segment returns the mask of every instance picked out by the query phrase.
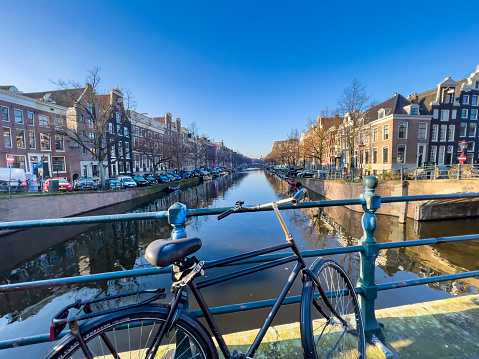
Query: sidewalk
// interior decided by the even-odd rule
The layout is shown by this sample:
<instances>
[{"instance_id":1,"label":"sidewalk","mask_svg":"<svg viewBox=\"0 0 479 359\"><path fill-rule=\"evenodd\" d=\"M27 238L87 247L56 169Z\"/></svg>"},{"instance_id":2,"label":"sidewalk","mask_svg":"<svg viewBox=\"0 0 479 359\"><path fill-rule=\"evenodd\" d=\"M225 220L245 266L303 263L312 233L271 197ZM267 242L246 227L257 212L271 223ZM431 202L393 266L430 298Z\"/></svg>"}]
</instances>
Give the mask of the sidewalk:
<instances>
[{"instance_id":1,"label":"sidewalk","mask_svg":"<svg viewBox=\"0 0 479 359\"><path fill-rule=\"evenodd\" d=\"M419 358L423 359L452 358L479 358L479 295L473 295L437 301L428 302L385 309L376 311L378 322L383 326L384 342L390 351L391 358ZM255 358L303 358L300 335L299 322L270 328ZM252 330L244 332L230 334L225 336L228 344L241 352L247 352L248 344L252 342L258 330ZM368 344L367 358L385 358L386 356L377 346Z\"/></svg>"}]
</instances>

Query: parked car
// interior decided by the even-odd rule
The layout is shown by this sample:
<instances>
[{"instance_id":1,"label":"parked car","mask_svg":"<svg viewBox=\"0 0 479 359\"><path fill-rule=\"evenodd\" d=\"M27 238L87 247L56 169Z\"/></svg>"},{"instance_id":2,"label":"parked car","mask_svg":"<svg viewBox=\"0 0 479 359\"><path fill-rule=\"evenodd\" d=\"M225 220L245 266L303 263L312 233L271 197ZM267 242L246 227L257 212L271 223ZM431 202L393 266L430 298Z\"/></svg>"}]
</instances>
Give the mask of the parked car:
<instances>
[{"instance_id":1,"label":"parked car","mask_svg":"<svg viewBox=\"0 0 479 359\"><path fill-rule=\"evenodd\" d=\"M186 172L182 172L180 175L182 179L186 179L190 178L190 177Z\"/></svg>"},{"instance_id":2,"label":"parked car","mask_svg":"<svg viewBox=\"0 0 479 359\"><path fill-rule=\"evenodd\" d=\"M73 186L73 190L77 191L84 190L92 190L96 189L96 186L94 181L93 178L89 177L83 177L76 180L75 179Z\"/></svg>"},{"instance_id":3,"label":"parked car","mask_svg":"<svg viewBox=\"0 0 479 359\"><path fill-rule=\"evenodd\" d=\"M134 181L132 177L128 176L119 176L118 179L121 182L122 188L133 188L137 187L137 183Z\"/></svg>"},{"instance_id":4,"label":"parked car","mask_svg":"<svg viewBox=\"0 0 479 359\"><path fill-rule=\"evenodd\" d=\"M168 177L161 175L162 176L157 176L157 179L158 183L167 183L171 181L168 178Z\"/></svg>"},{"instance_id":5,"label":"parked car","mask_svg":"<svg viewBox=\"0 0 479 359\"><path fill-rule=\"evenodd\" d=\"M181 178L181 176L175 173L170 174L177 180L180 180Z\"/></svg>"},{"instance_id":6,"label":"parked car","mask_svg":"<svg viewBox=\"0 0 479 359\"><path fill-rule=\"evenodd\" d=\"M158 184L157 178L156 180L153 176L146 176L145 174L144 178L148 181L150 185Z\"/></svg>"},{"instance_id":7,"label":"parked car","mask_svg":"<svg viewBox=\"0 0 479 359\"><path fill-rule=\"evenodd\" d=\"M298 178L299 177L306 178L310 178L314 177L314 172L306 170L302 171L301 171L297 173Z\"/></svg>"},{"instance_id":8,"label":"parked car","mask_svg":"<svg viewBox=\"0 0 479 359\"><path fill-rule=\"evenodd\" d=\"M150 185L148 181L143 177L139 176L136 176L132 178L136 183L138 188L139 187L148 186Z\"/></svg>"},{"instance_id":9,"label":"parked car","mask_svg":"<svg viewBox=\"0 0 479 359\"><path fill-rule=\"evenodd\" d=\"M73 191L73 186L66 179L62 178L49 178L44 182L43 186L44 192L49 192L50 190L51 181L56 180L58 180L59 184L59 190L62 192L69 192Z\"/></svg>"},{"instance_id":10,"label":"parked car","mask_svg":"<svg viewBox=\"0 0 479 359\"><path fill-rule=\"evenodd\" d=\"M122 188L122 184L119 179L113 178L109 178L105 180L105 188L113 190L120 189Z\"/></svg>"},{"instance_id":11,"label":"parked car","mask_svg":"<svg viewBox=\"0 0 479 359\"><path fill-rule=\"evenodd\" d=\"M176 176L175 178L172 174L165 174L165 175L169 180L171 182L176 180Z\"/></svg>"}]
</instances>

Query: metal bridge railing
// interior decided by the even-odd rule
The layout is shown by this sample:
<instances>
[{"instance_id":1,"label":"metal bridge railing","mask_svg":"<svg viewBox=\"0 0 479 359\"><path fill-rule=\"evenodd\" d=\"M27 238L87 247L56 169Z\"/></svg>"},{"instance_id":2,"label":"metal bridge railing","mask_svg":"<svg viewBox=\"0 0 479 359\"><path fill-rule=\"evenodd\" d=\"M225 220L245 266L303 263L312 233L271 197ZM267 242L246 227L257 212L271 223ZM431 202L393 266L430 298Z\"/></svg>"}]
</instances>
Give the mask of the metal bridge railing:
<instances>
[{"instance_id":1,"label":"metal bridge railing","mask_svg":"<svg viewBox=\"0 0 479 359\"><path fill-rule=\"evenodd\" d=\"M379 181L376 177L368 176L362 181L366 191L357 199L303 202L296 205L286 204L279 206L281 210L289 209L339 206L350 205L361 205L364 212L362 219L363 234L357 246L304 251L301 254L306 257L313 257L345 253L360 252L360 276L356 287L365 323L365 329L368 334L378 333L381 329L375 317L375 300L379 291L479 276L479 271L475 271L381 284L375 284L375 263L380 250L396 248L475 240L479 239L479 234L379 244L374 237L376 226L376 212L382 203L436 200L479 197L479 193L464 193L441 195L424 195L381 198L375 191ZM186 221L188 217L214 215L220 214L229 208L198 209L188 210L184 204L176 203L166 211L112 215L90 216L70 218L9 222L0 223L0 230L10 230L52 226L63 226L79 224L155 219L166 219L173 228L171 235L172 240L186 237ZM123 278L153 275L171 272L170 268L159 269L152 267L147 268L95 274L86 276L69 277L30 282L0 285L0 294L49 287L53 287ZM223 314L272 306L275 300L265 300L211 308L212 314ZM0 341L0 349L4 349L40 343L49 341L49 333ZM278 253L245 260L234 264L271 261L287 256L288 254ZM299 296L285 298L285 304L291 304L300 302ZM201 316L201 311L191 311L192 316ZM268 211L272 208L263 208L258 211ZM238 213L251 211L243 210Z\"/></svg>"}]
</instances>

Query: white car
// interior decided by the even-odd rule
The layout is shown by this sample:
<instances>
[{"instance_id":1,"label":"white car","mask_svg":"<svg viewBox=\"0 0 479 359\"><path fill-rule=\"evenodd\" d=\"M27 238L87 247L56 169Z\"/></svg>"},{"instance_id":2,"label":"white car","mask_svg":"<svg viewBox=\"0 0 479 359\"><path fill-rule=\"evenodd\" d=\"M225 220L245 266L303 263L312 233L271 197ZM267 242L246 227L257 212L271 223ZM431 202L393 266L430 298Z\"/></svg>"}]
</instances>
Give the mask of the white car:
<instances>
[{"instance_id":1,"label":"white car","mask_svg":"<svg viewBox=\"0 0 479 359\"><path fill-rule=\"evenodd\" d=\"M132 177L128 176L120 176L117 178L121 183L122 188L133 188L137 187L137 184Z\"/></svg>"}]
</instances>

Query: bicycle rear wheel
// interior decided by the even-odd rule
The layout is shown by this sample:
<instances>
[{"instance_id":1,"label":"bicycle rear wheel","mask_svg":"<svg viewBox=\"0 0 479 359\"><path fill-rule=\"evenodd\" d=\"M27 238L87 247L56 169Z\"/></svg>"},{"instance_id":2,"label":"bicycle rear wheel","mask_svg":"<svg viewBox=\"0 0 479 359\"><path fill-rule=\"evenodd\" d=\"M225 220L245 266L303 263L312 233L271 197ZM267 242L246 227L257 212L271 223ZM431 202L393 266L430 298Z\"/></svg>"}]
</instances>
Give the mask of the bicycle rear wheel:
<instances>
[{"instance_id":1,"label":"bicycle rear wheel","mask_svg":"<svg viewBox=\"0 0 479 359\"><path fill-rule=\"evenodd\" d=\"M130 358L140 359L145 358L153 358L150 352L156 335L165 323L167 313L151 311L137 313L121 314L115 318L96 320L93 324L85 323L85 327L81 328L82 336L93 358L117 359ZM217 358L217 352L208 334L201 324L194 319L181 316L171 329L168 336L162 339L154 358L175 359L204 359ZM45 358L57 359L70 358L79 359L88 358L80 347L78 341L69 333Z\"/></svg>"},{"instance_id":2,"label":"bicycle rear wheel","mask_svg":"<svg viewBox=\"0 0 479 359\"><path fill-rule=\"evenodd\" d=\"M331 260L325 260L318 258L310 267L311 271L315 274L322 288L327 295L332 306L340 318L336 317L325 303L316 285L310 277L306 277L303 286L301 305L301 330L302 344L305 358L366 358L366 349L364 329L359 303L353 286L346 273L339 264Z\"/></svg>"}]
</instances>

